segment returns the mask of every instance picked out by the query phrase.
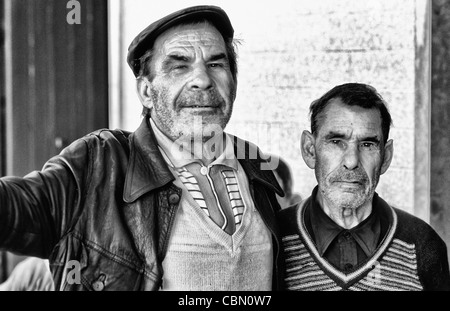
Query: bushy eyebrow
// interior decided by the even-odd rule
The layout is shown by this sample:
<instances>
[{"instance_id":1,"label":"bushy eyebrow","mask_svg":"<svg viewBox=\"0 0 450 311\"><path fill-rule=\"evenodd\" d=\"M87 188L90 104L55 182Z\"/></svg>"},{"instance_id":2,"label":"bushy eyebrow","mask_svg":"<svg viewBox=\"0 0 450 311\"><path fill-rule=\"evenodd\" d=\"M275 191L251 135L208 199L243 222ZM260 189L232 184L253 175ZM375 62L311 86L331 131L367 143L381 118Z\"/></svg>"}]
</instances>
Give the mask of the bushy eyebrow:
<instances>
[{"instance_id":1,"label":"bushy eyebrow","mask_svg":"<svg viewBox=\"0 0 450 311\"><path fill-rule=\"evenodd\" d=\"M165 60L166 61L187 61L189 58L187 56L179 54L169 54Z\"/></svg>"},{"instance_id":2,"label":"bushy eyebrow","mask_svg":"<svg viewBox=\"0 0 450 311\"><path fill-rule=\"evenodd\" d=\"M362 138L361 141L368 142L373 142L379 144L381 141L377 135L373 136L370 136Z\"/></svg>"},{"instance_id":3,"label":"bushy eyebrow","mask_svg":"<svg viewBox=\"0 0 450 311\"><path fill-rule=\"evenodd\" d=\"M163 68L169 68L172 63L177 62L188 62L190 58L187 56L180 54L169 54L164 60L162 64ZM228 59L226 54L224 53L217 53L219 54L214 54L206 61L208 62L212 62L220 60L224 60L227 61Z\"/></svg>"},{"instance_id":4,"label":"bushy eyebrow","mask_svg":"<svg viewBox=\"0 0 450 311\"><path fill-rule=\"evenodd\" d=\"M345 138L346 135L342 133L332 131L330 132L324 136L325 140L336 139L340 139Z\"/></svg>"},{"instance_id":5,"label":"bushy eyebrow","mask_svg":"<svg viewBox=\"0 0 450 311\"><path fill-rule=\"evenodd\" d=\"M210 57L208 61L213 61L224 60L228 60L227 55L224 53L218 53L220 54L215 54Z\"/></svg>"},{"instance_id":6,"label":"bushy eyebrow","mask_svg":"<svg viewBox=\"0 0 450 311\"><path fill-rule=\"evenodd\" d=\"M330 132L324 136L325 140L339 139L343 139L347 137L346 136L344 133L332 131ZM379 144L381 141L377 134L373 136L369 136L363 137L358 141L371 142Z\"/></svg>"}]
</instances>

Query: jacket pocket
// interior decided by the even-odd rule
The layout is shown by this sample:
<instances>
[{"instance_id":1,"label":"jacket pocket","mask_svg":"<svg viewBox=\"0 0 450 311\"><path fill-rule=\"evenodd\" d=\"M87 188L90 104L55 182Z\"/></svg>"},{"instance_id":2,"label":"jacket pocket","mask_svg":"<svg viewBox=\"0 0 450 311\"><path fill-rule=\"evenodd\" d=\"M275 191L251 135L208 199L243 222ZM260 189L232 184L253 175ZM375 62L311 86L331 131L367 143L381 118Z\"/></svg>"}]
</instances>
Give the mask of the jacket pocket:
<instances>
[{"instance_id":1,"label":"jacket pocket","mask_svg":"<svg viewBox=\"0 0 450 311\"><path fill-rule=\"evenodd\" d=\"M94 244L88 242L86 243L79 243L76 252L71 252L70 256L62 256L66 258L75 258L68 260L64 260L63 264L52 264L53 268L57 267L61 276L59 290L68 291L122 291L139 290L145 273L144 264L137 257L132 254L126 257L117 255Z\"/></svg>"},{"instance_id":2,"label":"jacket pocket","mask_svg":"<svg viewBox=\"0 0 450 311\"><path fill-rule=\"evenodd\" d=\"M93 249L87 246L87 259L84 267L80 267L81 273L80 278L81 284L85 290L101 291L105 290L116 291L139 290L144 272L144 266L137 259L130 261L105 251Z\"/></svg>"}]
</instances>

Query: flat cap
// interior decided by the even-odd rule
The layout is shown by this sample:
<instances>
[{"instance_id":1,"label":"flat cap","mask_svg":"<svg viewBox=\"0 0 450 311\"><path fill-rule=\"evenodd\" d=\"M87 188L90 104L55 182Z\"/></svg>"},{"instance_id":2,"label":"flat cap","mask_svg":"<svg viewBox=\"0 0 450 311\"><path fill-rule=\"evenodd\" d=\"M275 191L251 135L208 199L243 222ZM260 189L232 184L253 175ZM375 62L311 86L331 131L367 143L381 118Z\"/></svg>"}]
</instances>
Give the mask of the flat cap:
<instances>
[{"instance_id":1,"label":"flat cap","mask_svg":"<svg viewBox=\"0 0 450 311\"><path fill-rule=\"evenodd\" d=\"M140 69L140 58L153 46L154 42L158 36L168 29L181 23L200 20L208 20L215 26L225 39L232 39L234 34L234 30L228 17L225 11L219 7L207 5L202 5L198 6L194 6L183 9L170 14L152 23L137 35L130 45L128 49L127 61L133 72L136 77L139 75Z\"/></svg>"}]
</instances>

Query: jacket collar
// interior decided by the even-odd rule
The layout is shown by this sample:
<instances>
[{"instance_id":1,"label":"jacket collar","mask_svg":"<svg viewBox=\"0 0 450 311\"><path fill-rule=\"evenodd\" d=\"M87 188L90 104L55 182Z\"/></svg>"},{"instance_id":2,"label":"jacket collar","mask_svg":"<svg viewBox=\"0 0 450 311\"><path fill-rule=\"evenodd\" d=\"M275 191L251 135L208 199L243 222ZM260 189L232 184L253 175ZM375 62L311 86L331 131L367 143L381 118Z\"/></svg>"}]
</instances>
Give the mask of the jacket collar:
<instances>
[{"instance_id":1,"label":"jacket collar","mask_svg":"<svg viewBox=\"0 0 450 311\"><path fill-rule=\"evenodd\" d=\"M130 135L130 153L128 166L125 181L123 198L125 202L130 203L136 200L144 194L155 189L163 186L175 179L172 173L168 167L157 145L155 136L147 118L145 117L136 131Z\"/></svg>"},{"instance_id":2,"label":"jacket collar","mask_svg":"<svg viewBox=\"0 0 450 311\"><path fill-rule=\"evenodd\" d=\"M129 141L130 145L130 153L128 166L125 179L123 198L125 202L130 203L136 200L141 196L148 192L161 187L171 182L175 179L163 157L158 147L156 139L148 118L144 118L136 131L130 135ZM261 183L274 191L281 196L285 194L279 185L272 171L267 169L268 165L257 146L234 136L230 135L233 139L235 155L242 166L250 182L255 181Z\"/></svg>"}]
</instances>

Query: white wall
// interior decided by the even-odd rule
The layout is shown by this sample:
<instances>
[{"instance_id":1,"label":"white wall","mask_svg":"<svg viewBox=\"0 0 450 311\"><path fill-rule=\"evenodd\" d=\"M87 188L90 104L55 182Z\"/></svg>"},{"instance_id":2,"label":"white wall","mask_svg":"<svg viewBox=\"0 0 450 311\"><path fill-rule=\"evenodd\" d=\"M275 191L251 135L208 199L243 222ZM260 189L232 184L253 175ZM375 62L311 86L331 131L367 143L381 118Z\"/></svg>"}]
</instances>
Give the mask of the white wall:
<instances>
[{"instance_id":1,"label":"white wall","mask_svg":"<svg viewBox=\"0 0 450 311\"><path fill-rule=\"evenodd\" d=\"M238 92L233 115L228 128L229 132L258 144L264 151L281 155L289 162L294 173L294 187L305 198L316 184L314 174L303 162L299 147L299 141L302 130L309 129L308 110L310 103L335 85L350 82L360 82L373 84L389 103L394 122L391 136L394 140L395 154L390 170L382 176L378 190L379 194L395 205L412 213L414 202L414 70L415 2L408 0L381 0L371 1L349 0L284 0L272 1L264 0L182 1L167 0L163 3L146 0L111 0L111 42L112 78L111 82L112 100L112 126L133 130L140 124L141 105L135 93L134 77L126 62L126 52L129 44L138 33L157 18L186 6L201 4L215 4L226 10L234 26L236 38L243 40L239 50L239 61ZM122 28L118 27L120 12L122 19Z\"/></svg>"}]
</instances>

